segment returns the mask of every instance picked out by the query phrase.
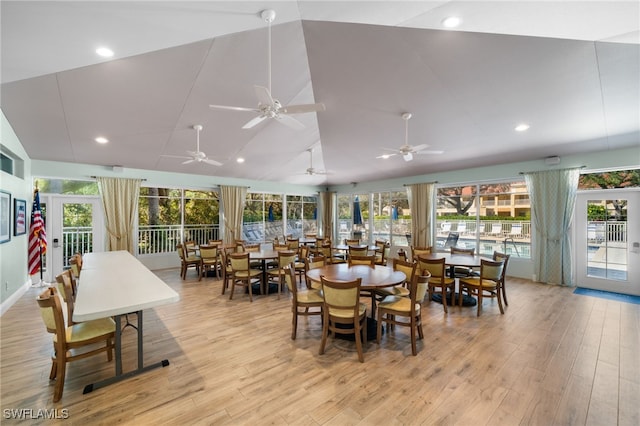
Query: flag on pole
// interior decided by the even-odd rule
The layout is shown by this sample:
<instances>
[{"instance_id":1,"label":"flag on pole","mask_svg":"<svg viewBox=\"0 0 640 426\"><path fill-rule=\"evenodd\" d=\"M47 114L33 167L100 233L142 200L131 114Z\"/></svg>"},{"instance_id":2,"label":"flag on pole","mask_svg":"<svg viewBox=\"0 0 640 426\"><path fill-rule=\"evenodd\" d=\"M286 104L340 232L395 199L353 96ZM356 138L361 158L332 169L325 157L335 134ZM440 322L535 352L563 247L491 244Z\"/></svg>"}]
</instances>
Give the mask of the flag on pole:
<instances>
[{"instance_id":1,"label":"flag on pole","mask_svg":"<svg viewBox=\"0 0 640 426\"><path fill-rule=\"evenodd\" d=\"M31 220L29 237L28 258L28 262L29 274L32 275L41 270L41 255L45 253L47 247L45 225L42 216L39 197L39 192L37 188L34 192L34 197L31 216Z\"/></svg>"}]
</instances>

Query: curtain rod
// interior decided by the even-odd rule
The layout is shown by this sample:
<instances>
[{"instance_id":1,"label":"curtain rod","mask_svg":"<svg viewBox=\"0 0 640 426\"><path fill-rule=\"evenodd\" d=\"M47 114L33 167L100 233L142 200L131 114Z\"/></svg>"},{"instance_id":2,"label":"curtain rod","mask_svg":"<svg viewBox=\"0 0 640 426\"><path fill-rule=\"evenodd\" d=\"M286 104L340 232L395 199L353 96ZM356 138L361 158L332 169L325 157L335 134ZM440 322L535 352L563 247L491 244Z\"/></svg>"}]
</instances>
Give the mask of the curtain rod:
<instances>
[{"instance_id":1,"label":"curtain rod","mask_svg":"<svg viewBox=\"0 0 640 426\"><path fill-rule=\"evenodd\" d=\"M90 178L96 179L99 177L97 176L94 175L90 176ZM145 181L148 179L143 178L139 180L143 181ZM100 176L103 177L108 177L106 176Z\"/></svg>"},{"instance_id":2,"label":"curtain rod","mask_svg":"<svg viewBox=\"0 0 640 426\"><path fill-rule=\"evenodd\" d=\"M405 187L417 184L436 184L439 182L437 181L434 181L430 182L423 182L412 184L403 184L404 188Z\"/></svg>"},{"instance_id":3,"label":"curtain rod","mask_svg":"<svg viewBox=\"0 0 640 426\"><path fill-rule=\"evenodd\" d=\"M536 173L549 171L554 170L568 170L579 169L583 169L587 167L586 165L581 165L583 166L571 167L564 168L545 170L541 170L525 172L519 172L520 175L522 175L530 173Z\"/></svg>"}]
</instances>

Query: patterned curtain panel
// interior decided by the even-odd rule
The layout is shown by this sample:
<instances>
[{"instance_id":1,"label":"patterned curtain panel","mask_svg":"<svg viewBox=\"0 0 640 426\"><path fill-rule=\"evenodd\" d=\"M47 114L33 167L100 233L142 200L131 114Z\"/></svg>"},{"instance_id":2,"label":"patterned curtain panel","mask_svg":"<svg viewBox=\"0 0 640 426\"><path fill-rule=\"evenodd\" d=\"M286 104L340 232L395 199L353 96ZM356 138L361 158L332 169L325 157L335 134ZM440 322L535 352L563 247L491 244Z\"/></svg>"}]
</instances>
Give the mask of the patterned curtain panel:
<instances>
[{"instance_id":1,"label":"patterned curtain panel","mask_svg":"<svg viewBox=\"0 0 640 426\"><path fill-rule=\"evenodd\" d=\"M246 197L247 187L224 186L220 186L220 195L222 207L222 216L221 221L224 225L223 240L224 244L230 244L234 243L236 239L242 239L242 223L243 213Z\"/></svg>"},{"instance_id":2,"label":"patterned curtain panel","mask_svg":"<svg viewBox=\"0 0 640 426\"><path fill-rule=\"evenodd\" d=\"M332 238L333 232L333 201L335 197L335 192L320 192L319 195L319 201L318 205L319 209L319 216L321 223L321 230L322 234L320 236L324 238Z\"/></svg>"},{"instance_id":3,"label":"patterned curtain panel","mask_svg":"<svg viewBox=\"0 0 640 426\"><path fill-rule=\"evenodd\" d=\"M135 218L138 212L138 204L141 179L135 179L113 178L99 177L97 179L101 196L105 218L107 234L106 243L106 251L126 250L135 255L134 246L134 228Z\"/></svg>"},{"instance_id":4,"label":"patterned curtain panel","mask_svg":"<svg viewBox=\"0 0 640 426\"><path fill-rule=\"evenodd\" d=\"M525 179L530 197L532 209L532 219L535 225L534 232L532 236L532 257L534 264L534 273L540 282L574 286L572 266L572 248L570 242L569 233L575 205L580 169L563 169L548 171L525 173Z\"/></svg>"},{"instance_id":5,"label":"patterned curtain panel","mask_svg":"<svg viewBox=\"0 0 640 426\"><path fill-rule=\"evenodd\" d=\"M409 185L408 189L409 205L411 212L411 233L412 237L411 241L411 245L416 246L433 246L432 222L433 208L435 201L435 183L422 183L418 184Z\"/></svg>"}]
</instances>

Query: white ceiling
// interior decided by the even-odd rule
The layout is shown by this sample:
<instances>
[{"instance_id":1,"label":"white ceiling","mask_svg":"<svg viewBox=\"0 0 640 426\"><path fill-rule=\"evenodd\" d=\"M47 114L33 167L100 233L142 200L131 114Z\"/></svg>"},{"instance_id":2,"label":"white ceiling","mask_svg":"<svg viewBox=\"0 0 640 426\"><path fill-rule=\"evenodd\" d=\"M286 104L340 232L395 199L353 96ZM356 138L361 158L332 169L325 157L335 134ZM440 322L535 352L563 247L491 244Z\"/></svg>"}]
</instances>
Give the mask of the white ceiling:
<instances>
[{"instance_id":1,"label":"white ceiling","mask_svg":"<svg viewBox=\"0 0 640 426\"><path fill-rule=\"evenodd\" d=\"M97 2L4 1L0 2L2 78L1 107L31 159L59 161L305 184L344 184L593 151L640 146L640 3L636 1L542 1L538 2L486 1L293 1ZM267 85L267 27L259 13L270 7L278 13L273 24L273 94L284 104L323 102L327 111L294 116L307 126L298 132L271 120L245 131L240 127L254 116L248 112L210 110L209 104L257 107L252 85ZM397 156L384 160L376 157L403 144L405 133L402 112L414 114L409 123L409 143L444 151L443 155L417 155L410 163ZM195 148L194 124L202 124L201 150L224 165L182 164L182 160L161 155L180 155ZM314 147L314 168L331 170L329 175L306 176L310 147ZM443 30L441 20L455 14L463 20L457 30ZM106 44L117 53L110 61L98 58L93 51ZM518 133L512 129L522 121L532 125L528 132ZM110 144L100 146L92 140L100 134L109 138ZM243 165L235 163L237 155L247 158Z\"/></svg>"}]
</instances>

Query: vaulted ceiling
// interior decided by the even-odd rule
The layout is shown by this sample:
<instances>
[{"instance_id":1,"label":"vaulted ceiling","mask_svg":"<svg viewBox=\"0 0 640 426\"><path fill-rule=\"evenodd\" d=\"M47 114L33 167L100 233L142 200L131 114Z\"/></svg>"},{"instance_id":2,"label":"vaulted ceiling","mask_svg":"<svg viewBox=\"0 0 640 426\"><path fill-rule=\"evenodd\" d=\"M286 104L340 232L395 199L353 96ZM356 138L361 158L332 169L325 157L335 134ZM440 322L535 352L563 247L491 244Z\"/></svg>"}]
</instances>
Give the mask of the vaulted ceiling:
<instances>
[{"instance_id":1,"label":"vaulted ceiling","mask_svg":"<svg viewBox=\"0 0 640 426\"><path fill-rule=\"evenodd\" d=\"M306 184L345 184L586 152L640 146L640 11L638 1L574 2L395 1L169 2L69 2L1 1L2 71L1 108L31 158L36 159ZM272 93L284 105L323 102L326 111L294 115L306 128L295 130L269 119L248 130L241 127L255 115L251 112L210 109L211 104L257 108L254 85L268 86L268 28L260 15L265 8L277 11L272 28ZM376 158L405 142L404 111L413 113L408 123L408 143L414 145L426 144L443 154L416 155L407 163L398 155L386 159ZM201 124L200 149L223 166L200 163L183 164L179 156L196 148L195 124ZM111 60L97 57L94 49L105 44L116 52ZM463 23L453 30L441 27L444 17L459 16ZM331 172L325 175L306 175L312 147L314 168ZM526 132L513 131L520 122L531 125ZM100 135L110 140L102 146L93 139Z\"/></svg>"}]
</instances>

